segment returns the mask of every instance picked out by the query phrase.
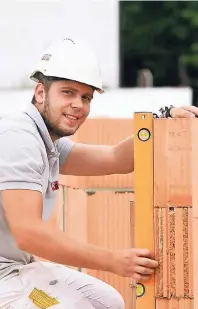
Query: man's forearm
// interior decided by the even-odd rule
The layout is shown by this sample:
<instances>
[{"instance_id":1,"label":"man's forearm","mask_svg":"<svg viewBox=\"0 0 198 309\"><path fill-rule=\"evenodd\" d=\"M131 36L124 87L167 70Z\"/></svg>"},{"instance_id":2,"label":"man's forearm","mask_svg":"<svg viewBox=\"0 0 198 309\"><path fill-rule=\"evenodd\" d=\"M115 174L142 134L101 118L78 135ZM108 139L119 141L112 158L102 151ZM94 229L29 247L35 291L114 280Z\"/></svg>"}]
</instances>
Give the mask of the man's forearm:
<instances>
[{"instance_id":1,"label":"man's forearm","mask_svg":"<svg viewBox=\"0 0 198 309\"><path fill-rule=\"evenodd\" d=\"M70 238L64 233L57 228L53 228L46 222L38 222L36 229L32 230L31 228L25 227L19 232L24 234L20 238L24 240L18 242L20 249L42 258L49 260L53 262L70 266L101 270L106 271L110 271L111 262L111 258L112 254L110 250L97 247L93 246L94 245L85 244Z\"/></svg>"},{"instance_id":2,"label":"man's forearm","mask_svg":"<svg viewBox=\"0 0 198 309\"><path fill-rule=\"evenodd\" d=\"M116 165L116 169L115 173L120 174L125 174L130 173L134 171L134 141L133 137L128 137L115 146L114 145L116 161L115 167Z\"/></svg>"}]
</instances>

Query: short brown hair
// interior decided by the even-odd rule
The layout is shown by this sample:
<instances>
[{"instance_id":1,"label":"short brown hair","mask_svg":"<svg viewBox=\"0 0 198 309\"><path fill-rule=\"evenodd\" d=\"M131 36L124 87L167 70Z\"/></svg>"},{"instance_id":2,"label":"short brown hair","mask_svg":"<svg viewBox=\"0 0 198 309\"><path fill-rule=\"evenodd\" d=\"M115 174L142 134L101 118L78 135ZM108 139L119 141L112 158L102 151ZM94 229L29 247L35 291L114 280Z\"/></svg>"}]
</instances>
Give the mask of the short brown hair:
<instances>
[{"instance_id":1,"label":"short brown hair","mask_svg":"<svg viewBox=\"0 0 198 309\"><path fill-rule=\"evenodd\" d=\"M35 77L38 79L39 83L42 83L46 92L48 92L53 81L67 80L63 78L61 78L50 76L46 76L39 72L35 74ZM34 104L36 103L35 94L32 98L31 103Z\"/></svg>"}]
</instances>

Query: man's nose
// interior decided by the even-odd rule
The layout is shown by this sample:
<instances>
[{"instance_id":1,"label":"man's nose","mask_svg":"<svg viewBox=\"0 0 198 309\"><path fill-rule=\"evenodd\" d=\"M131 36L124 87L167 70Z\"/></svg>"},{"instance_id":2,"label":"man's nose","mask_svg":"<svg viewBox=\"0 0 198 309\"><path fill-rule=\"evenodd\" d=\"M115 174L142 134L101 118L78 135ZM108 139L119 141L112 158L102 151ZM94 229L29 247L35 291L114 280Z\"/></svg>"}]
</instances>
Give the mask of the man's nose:
<instances>
[{"instance_id":1,"label":"man's nose","mask_svg":"<svg viewBox=\"0 0 198 309\"><path fill-rule=\"evenodd\" d=\"M83 108L83 102L81 97L79 96L77 97L76 97L73 99L71 104L72 108L79 109Z\"/></svg>"}]
</instances>

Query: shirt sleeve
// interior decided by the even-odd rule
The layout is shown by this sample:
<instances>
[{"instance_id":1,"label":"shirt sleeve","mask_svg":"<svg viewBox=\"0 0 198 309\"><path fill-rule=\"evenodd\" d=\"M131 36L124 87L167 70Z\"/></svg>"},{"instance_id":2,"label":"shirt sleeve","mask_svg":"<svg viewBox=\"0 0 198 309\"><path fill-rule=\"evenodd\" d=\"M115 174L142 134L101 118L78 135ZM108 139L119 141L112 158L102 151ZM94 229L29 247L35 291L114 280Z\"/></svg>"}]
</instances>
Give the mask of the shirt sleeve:
<instances>
[{"instance_id":1,"label":"shirt sleeve","mask_svg":"<svg viewBox=\"0 0 198 309\"><path fill-rule=\"evenodd\" d=\"M57 149L60 154L59 158L60 166L62 166L65 161L66 160L75 144L75 142L74 142L68 138L64 137L62 138L60 138L57 143Z\"/></svg>"},{"instance_id":2,"label":"shirt sleeve","mask_svg":"<svg viewBox=\"0 0 198 309\"><path fill-rule=\"evenodd\" d=\"M42 174L44 170L44 162L41 149L39 142L36 137L33 133L22 130L8 130L0 134L0 191L8 189L27 189L34 190L42 192L43 183L42 182Z\"/></svg>"}]
</instances>

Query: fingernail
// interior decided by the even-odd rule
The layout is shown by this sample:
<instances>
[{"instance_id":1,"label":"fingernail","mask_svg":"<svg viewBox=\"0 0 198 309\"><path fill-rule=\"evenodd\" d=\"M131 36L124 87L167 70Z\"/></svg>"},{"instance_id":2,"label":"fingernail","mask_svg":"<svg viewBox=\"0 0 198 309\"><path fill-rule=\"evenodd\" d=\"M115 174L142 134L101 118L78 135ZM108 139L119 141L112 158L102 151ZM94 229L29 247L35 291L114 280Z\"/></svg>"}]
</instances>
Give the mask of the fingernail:
<instances>
[{"instance_id":1,"label":"fingernail","mask_svg":"<svg viewBox=\"0 0 198 309\"><path fill-rule=\"evenodd\" d=\"M194 114L190 114L190 118L195 118L195 115Z\"/></svg>"}]
</instances>

